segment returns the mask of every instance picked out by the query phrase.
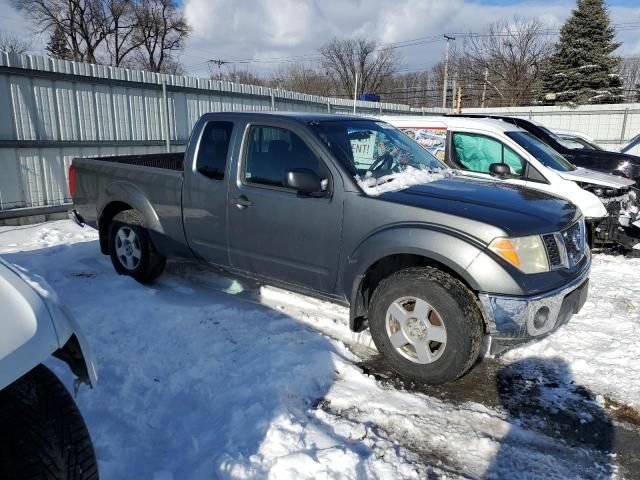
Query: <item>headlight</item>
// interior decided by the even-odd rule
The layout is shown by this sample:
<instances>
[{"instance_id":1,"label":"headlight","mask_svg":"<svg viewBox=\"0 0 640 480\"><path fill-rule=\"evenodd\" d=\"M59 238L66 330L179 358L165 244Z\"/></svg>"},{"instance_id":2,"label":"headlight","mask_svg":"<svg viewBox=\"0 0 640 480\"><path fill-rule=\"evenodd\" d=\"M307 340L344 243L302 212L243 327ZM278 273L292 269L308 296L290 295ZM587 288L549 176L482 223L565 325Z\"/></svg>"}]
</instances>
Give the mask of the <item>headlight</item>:
<instances>
[{"instance_id":1,"label":"headlight","mask_svg":"<svg viewBox=\"0 0 640 480\"><path fill-rule=\"evenodd\" d=\"M514 238L497 238L493 240L489 246L489 249L511 264L516 267L524 273L539 273L549 271L549 265L545 246L541 237L537 235Z\"/></svg>"}]
</instances>

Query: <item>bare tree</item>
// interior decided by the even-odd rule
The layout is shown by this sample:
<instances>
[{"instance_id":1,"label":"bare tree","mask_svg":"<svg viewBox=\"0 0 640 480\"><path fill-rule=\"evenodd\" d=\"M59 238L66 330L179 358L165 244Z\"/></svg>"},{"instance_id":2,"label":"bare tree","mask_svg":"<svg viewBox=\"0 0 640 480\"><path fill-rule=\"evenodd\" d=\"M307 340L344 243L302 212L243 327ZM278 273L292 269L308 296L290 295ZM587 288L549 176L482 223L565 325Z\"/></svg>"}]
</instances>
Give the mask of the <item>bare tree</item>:
<instances>
[{"instance_id":1,"label":"bare tree","mask_svg":"<svg viewBox=\"0 0 640 480\"><path fill-rule=\"evenodd\" d=\"M141 0L136 7L137 29L134 37L140 45L138 60L145 68L155 72L163 72L170 71L169 66L176 63L174 55L184 47L184 43L190 32L190 29L183 14L178 8L174 0Z\"/></svg>"},{"instance_id":2,"label":"bare tree","mask_svg":"<svg viewBox=\"0 0 640 480\"><path fill-rule=\"evenodd\" d=\"M431 90L430 86L431 82L430 74L426 71L399 73L385 80L381 97L386 102L406 104L412 107L425 107L429 105Z\"/></svg>"},{"instance_id":3,"label":"bare tree","mask_svg":"<svg viewBox=\"0 0 640 480\"><path fill-rule=\"evenodd\" d=\"M320 49L322 60L322 66L333 79L339 92L344 95L350 95L354 92L356 73L358 77L358 94L369 92L374 93L380 89L384 82L395 73L400 62L400 56L397 50L390 47L384 48L379 48L375 41L363 39L343 39L334 38L323 45Z\"/></svg>"},{"instance_id":4,"label":"bare tree","mask_svg":"<svg viewBox=\"0 0 640 480\"><path fill-rule=\"evenodd\" d=\"M543 25L538 20L522 20L516 17L510 22L501 21L490 24L484 34L469 34L465 39L462 49L454 51L454 61L457 65L459 78L467 83L467 92L477 101L486 84L488 99L501 105L524 105L530 103L539 87L542 67L550 56L552 45Z\"/></svg>"},{"instance_id":5,"label":"bare tree","mask_svg":"<svg viewBox=\"0 0 640 480\"><path fill-rule=\"evenodd\" d=\"M640 57L633 57L629 58L622 58L619 67L619 73L622 80L624 96L626 102L635 102L640 100Z\"/></svg>"},{"instance_id":6,"label":"bare tree","mask_svg":"<svg viewBox=\"0 0 640 480\"><path fill-rule=\"evenodd\" d=\"M184 45L189 29L184 16L174 0L11 0L14 6L28 15L39 31L49 32L50 40L46 49L54 57L94 63L105 63L116 66L126 65L137 65L154 71L176 72L182 70L175 55Z\"/></svg>"},{"instance_id":7,"label":"bare tree","mask_svg":"<svg viewBox=\"0 0 640 480\"><path fill-rule=\"evenodd\" d=\"M210 64L210 78L215 80L220 79L237 83L262 86L267 84L266 80L262 77L248 69L239 69L235 67L231 70L222 74L220 74L218 69Z\"/></svg>"},{"instance_id":8,"label":"bare tree","mask_svg":"<svg viewBox=\"0 0 640 480\"><path fill-rule=\"evenodd\" d=\"M327 96L334 94L333 82L332 78L317 68L312 66L301 63L292 63L280 67L273 73L269 82L271 86L314 95Z\"/></svg>"},{"instance_id":9,"label":"bare tree","mask_svg":"<svg viewBox=\"0 0 640 480\"><path fill-rule=\"evenodd\" d=\"M5 33L0 32L0 50L2 51L22 54L28 52L32 47L32 43L30 39L25 40L13 35Z\"/></svg>"},{"instance_id":10,"label":"bare tree","mask_svg":"<svg viewBox=\"0 0 640 480\"><path fill-rule=\"evenodd\" d=\"M39 30L53 32L57 29L65 35L70 52L73 59L93 63L97 63L97 51L109 33L109 20L104 3L100 0L11 0L14 6L28 15Z\"/></svg>"},{"instance_id":11,"label":"bare tree","mask_svg":"<svg viewBox=\"0 0 640 480\"><path fill-rule=\"evenodd\" d=\"M136 32L139 27L135 10L134 0L104 0L109 20L108 29L109 33L105 39L106 47L109 54L110 61L110 65L117 66L121 66L130 55L133 52L141 46L140 40L141 36L136 36Z\"/></svg>"}]
</instances>

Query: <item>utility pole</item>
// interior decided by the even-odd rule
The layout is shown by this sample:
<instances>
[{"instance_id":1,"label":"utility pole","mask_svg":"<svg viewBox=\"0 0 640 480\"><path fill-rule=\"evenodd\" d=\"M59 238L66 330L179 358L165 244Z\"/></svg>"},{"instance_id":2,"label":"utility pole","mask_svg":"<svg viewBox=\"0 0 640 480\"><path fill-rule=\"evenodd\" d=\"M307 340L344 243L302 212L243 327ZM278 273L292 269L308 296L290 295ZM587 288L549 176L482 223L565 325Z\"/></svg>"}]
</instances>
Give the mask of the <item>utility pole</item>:
<instances>
[{"instance_id":1,"label":"utility pole","mask_svg":"<svg viewBox=\"0 0 640 480\"><path fill-rule=\"evenodd\" d=\"M358 79L358 74L356 71L355 76L354 95L353 113L356 114L356 103L357 99Z\"/></svg>"},{"instance_id":2,"label":"utility pole","mask_svg":"<svg viewBox=\"0 0 640 480\"><path fill-rule=\"evenodd\" d=\"M486 67L484 73L484 79L482 97L481 104L481 108L484 108L485 106L486 91L488 78L488 67Z\"/></svg>"},{"instance_id":3,"label":"utility pole","mask_svg":"<svg viewBox=\"0 0 640 480\"><path fill-rule=\"evenodd\" d=\"M448 72L449 57L450 41L455 39L455 37L449 36L445 34L444 36L446 40L445 55L444 74L443 85L443 89L442 108L446 108L447 94Z\"/></svg>"},{"instance_id":4,"label":"utility pole","mask_svg":"<svg viewBox=\"0 0 640 480\"><path fill-rule=\"evenodd\" d=\"M226 61L219 59L212 59L207 62L211 65L217 65L218 69L218 80L221 80L221 69L222 65L228 64L233 62Z\"/></svg>"},{"instance_id":5,"label":"utility pole","mask_svg":"<svg viewBox=\"0 0 640 480\"><path fill-rule=\"evenodd\" d=\"M451 108L455 110L456 95L457 89L457 71L454 75L452 87L452 95Z\"/></svg>"},{"instance_id":6,"label":"utility pole","mask_svg":"<svg viewBox=\"0 0 640 480\"><path fill-rule=\"evenodd\" d=\"M458 86L457 93L457 100L456 113L461 114L462 112L462 86Z\"/></svg>"}]
</instances>

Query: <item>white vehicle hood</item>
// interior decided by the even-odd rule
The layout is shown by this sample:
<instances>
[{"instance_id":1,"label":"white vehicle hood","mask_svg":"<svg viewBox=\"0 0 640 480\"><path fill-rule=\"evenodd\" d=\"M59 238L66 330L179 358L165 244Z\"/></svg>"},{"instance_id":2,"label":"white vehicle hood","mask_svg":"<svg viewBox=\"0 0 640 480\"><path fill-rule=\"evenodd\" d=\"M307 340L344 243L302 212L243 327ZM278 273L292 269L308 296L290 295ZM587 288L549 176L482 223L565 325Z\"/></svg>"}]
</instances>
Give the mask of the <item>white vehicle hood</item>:
<instances>
[{"instance_id":1,"label":"white vehicle hood","mask_svg":"<svg viewBox=\"0 0 640 480\"><path fill-rule=\"evenodd\" d=\"M566 180L583 183L588 183L605 187L618 189L628 187L634 184L634 181L620 176L600 172L584 168L577 168L572 171L555 171L559 176Z\"/></svg>"},{"instance_id":2,"label":"white vehicle hood","mask_svg":"<svg viewBox=\"0 0 640 480\"><path fill-rule=\"evenodd\" d=\"M579 207L586 219L597 219L607 217L607 211L601 200L594 194L581 188L573 181L567 181L562 187L562 192L554 193L557 195L567 199Z\"/></svg>"},{"instance_id":3,"label":"white vehicle hood","mask_svg":"<svg viewBox=\"0 0 640 480\"><path fill-rule=\"evenodd\" d=\"M2 309L0 316L0 390L5 387L51 356L51 354L63 346L72 335L76 335L86 366L90 384L95 385L97 377L93 356L74 320L59 302L53 290L41 279L35 280L29 277L17 267L0 258L0 305Z\"/></svg>"}]
</instances>

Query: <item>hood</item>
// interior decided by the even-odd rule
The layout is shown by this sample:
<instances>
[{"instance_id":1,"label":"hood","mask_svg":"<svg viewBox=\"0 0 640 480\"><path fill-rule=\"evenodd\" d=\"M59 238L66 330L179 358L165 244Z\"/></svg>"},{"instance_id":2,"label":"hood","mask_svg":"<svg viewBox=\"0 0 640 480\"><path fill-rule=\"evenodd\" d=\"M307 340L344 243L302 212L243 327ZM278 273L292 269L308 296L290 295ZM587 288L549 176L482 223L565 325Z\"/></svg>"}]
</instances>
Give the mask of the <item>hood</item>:
<instances>
[{"instance_id":1,"label":"hood","mask_svg":"<svg viewBox=\"0 0 640 480\"><path fill-rule=\"evenodd\" d=\"M634 181L617 175L595 171L590 169L577 167L574 171L556 171L556 173L564 179L580 183L586 183L611 188L620 189L628 187L634 184Z\"/></svg>"},{"instance_id":2,"label":"hood","mask_svg":"<svg viewBox=\"0 0 640 480\"><path fill-rule=\"evenodd\" d=\"M577 207L565 200L539 191L501 182L479 180L466 177L457 176L434 181L427 184L415 185L400 191L386 193L376 198L397 203L439 212L457 217L453 222L460 223L467 219L478 228L477 222L494 227L513 237L554 232L563 229L579 218L581 214ZM467 232L481 238L486 236L480 232ZM474 229L473 225L466 225L470 229ZM464 225L459 229L464 230Z\"/></svg>"},{"instance_id":3,"label":"hood","mask_svg":"<svg viewBox=\"0 0 640 480\"><path fill-rule=\"evenodd\" d=\"M640 165L640 157L634 155L604 150L574 149L568 149L568 152L563 152L562 155L568 158L572 156L579 157L583 159L591 159L595 161L603 159L610 160L617 160L621 162L627 161L636 165Z\"/></svg>"}]
</instances>

